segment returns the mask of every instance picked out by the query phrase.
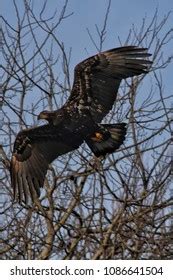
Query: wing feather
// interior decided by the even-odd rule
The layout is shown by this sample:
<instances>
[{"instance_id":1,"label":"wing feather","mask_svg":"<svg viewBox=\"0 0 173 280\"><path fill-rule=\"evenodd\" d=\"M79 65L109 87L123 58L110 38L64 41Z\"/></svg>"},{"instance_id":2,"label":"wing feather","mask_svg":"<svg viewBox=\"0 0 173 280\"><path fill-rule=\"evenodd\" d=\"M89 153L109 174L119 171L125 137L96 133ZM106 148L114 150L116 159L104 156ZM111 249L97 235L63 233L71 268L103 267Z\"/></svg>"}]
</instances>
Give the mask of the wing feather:
<instances>
[{"instance_id":1,"label":"wing feather","mask_svg":"<svg viewBox=\"0 0 173 280\"><path fill-rule=\"evenodd\" d=\"M74 145L72 145L73 139L73 135L66 133L63 140L62 135L60 127L57 128L51 125L46 125L22 131L17 136L14 146L14 149L11 161L11 165L10 169L11 179L14 195L14 199L27 204L30 200L34 201L36 197L39 197L40 193L40 188L43 186L49 163L50 163L60 155L64 154L77 148L83 141L74 137Z\"/></svg>"},{"instance_id":2,"label":"wing feather","mask_svg":"<svg viewBox=\"0 0 173 280\"><path fill-rule=\"evenodd\" d=\"M26 175L27 167L25 161L21 163L22 168L21 175L19 173L19 177L20 176L22 180L21 184L18 184L18 191L21 192L20 201L24 200L26 204L28 203L29 191L28 183L27 182ZM16 194L15 200L16 199L18 199Z\"/></svg>"},{"instance_id":3,"label":"wing feather","mask_svg":"<svg viewBox=\"0 0 173 280\"><path fill-rule=\"evenodd\" d=\"M90 110L93 118L96 122L100 122L103 118L111 109L115 101L117 93L120 83L122 79L148 72L151 64L151 61L148 60L149 55L146 48L141 48L133 46L126 46L102 52L85 60L77 65L75 68L75 77L71 95L69 101L75 100L77 103L81 104L81 100L85 102L85 105L90 106Z\"/></svg>"}]
</instances>

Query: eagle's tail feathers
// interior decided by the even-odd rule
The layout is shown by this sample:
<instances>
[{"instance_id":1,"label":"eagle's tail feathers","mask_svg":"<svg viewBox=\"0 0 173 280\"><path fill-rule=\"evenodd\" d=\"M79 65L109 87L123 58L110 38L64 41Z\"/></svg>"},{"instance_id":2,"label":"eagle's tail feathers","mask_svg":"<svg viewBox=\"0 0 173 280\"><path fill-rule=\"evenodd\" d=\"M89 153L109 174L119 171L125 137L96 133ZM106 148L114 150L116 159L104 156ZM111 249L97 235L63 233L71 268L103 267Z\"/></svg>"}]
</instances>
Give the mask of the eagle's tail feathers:
<instances>
[{"instance_id":1,"label":"eagle's tail feathers","mask_svg":"<svg viewBox=\"0 0 173 280\"><path fill-rule=\"evenodd\" d=\"M102 124L101 126L101 130L97 132L93 135L87 138L86 141L87 144L92 151L97 157L102 156L103 156L108 153L112 153L116 151L121 145L125 139L126 131L126 124L124 123L119 123L117 124Z\"/></svg>"}]
</instances>

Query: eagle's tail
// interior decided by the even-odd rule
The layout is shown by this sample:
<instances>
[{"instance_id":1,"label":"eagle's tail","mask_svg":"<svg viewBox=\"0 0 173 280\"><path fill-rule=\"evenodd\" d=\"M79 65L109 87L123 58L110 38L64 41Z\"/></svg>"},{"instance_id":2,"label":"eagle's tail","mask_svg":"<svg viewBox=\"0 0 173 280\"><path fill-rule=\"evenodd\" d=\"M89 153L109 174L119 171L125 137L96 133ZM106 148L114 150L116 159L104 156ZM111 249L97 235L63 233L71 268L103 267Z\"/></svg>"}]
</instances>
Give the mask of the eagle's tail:
<instances>
[{"instance_id":1,"label":"eagle's tail","mask_svg":"<svg viewBox=\"0 0 173 280\"><path fill-rule=\"evenodd\" d=\"M88 137L87 136L86 142L87 144L95 155L96 156L98 157L102 155L104 156L105 154L114 152L118 149L125 139L126 131L126 124L124 123L120 123L116 124L104 124L100 125L100 129L97 131L92 135Z\"/></svg>"}]
</instances>

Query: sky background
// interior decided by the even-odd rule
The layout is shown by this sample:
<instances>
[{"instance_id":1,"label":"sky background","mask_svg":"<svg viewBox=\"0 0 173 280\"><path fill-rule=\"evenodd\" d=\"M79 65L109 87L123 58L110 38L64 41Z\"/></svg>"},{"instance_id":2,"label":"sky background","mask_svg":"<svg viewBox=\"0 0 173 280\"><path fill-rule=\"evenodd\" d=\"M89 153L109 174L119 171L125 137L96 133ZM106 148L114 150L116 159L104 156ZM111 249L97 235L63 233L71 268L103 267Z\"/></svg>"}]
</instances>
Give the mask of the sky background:
<instances>
[{"instance_id":1,"label":"sky background","mask_svg":"<svg viewBox=\"0 0 173 280\"><path fill-rule=\"evenodd\" d=\"M96 52L90 40L89 40L86 28L89 28L92 32L96 29L94 27L96 23L100 28L103 24L103 20L108 2L107 0L69 0L67 11L70 13L73 12L73 15L63 22L58 32L58 34L67 46L72 47L74 57L80 60L82 56L86 58L86 53L85 48L92 52ZM104 49L115 47L118 43L118 35L123 41L126 38L132 23L137 27L141 25L142 19L146 16L149 22L150 21L157 7L160 19L171 10L173 11L173 0L145 0L147 1L139 0L112 0L110 13L109 15L107 33L107 38L104 45ZM16 25L16 19L12 0L1 0L0 6L2 15L7 19L10 24ZM62 0L49 0L46 10L47 14L51 16L55 8L61 8L64 1ZM36 0L34 3L34 10L39 11L43 1L41 0ZM23 0L17 0L18 7L22 9ZM170 25L172 24L170 20Z\"/></svg>"},{"instance_id":2,"label":"sky background","mask_svg":"<svg viewBox=\"0 0 173 280\"><path fill-rule=\"evenodd\" d=\"M103 21L108 3L108 0L69 0L67 12L74 14L64 21L57 30L57 35L60 40L63 41L67 49L72 47L72 57L71 66L73 67L84 58L97 52L88 35L87 28L91 31L92 34L96 39L97 35L95 25L96 23L100 29L103 25ZM127 37L130 27L134 24L136 28L141 27L142 19L147 16L147 22L150 22L157 8L158 10L158 18L162 19L169 11L173 11L173 0L145 0L147 1L139 0L112 0L111 5L107 28L107 36L103 48L103 50L119 46L118 38L119 36L123 43ZM1 13L7 20L7 21L15 27L17 23L13 2L12 0L0 0L0 7ZM46 10L48 16L52 15L56 8L61 11L64 1L65 0L49 0ZM34 9L35 13L39 12L42 6L43 0L34 0ZM16 3L21 12L23 11L23 0L17 0ZM172 27L173 23L173 15L171 15L168 28ZM168 85L170 90L169 83Z\"/></svg>"},{"instance_id":3,"label":"sky background","mask_svg":"<svg viewBox=\"0 0 173 280\"><path fill-rule=\"evenodd\" d=\"M103 26L103 22L108 4L108 0L69 0L67 10L67 14L73 13L70 17L64 20L61 25L57 28L56 33L57 38L62 42L63 42L67 51L72 47L72 52L70 70L74 68L77 63L91 55L92 55L98 52L89 38L87 31L87 27L89 29L92 35L98 42L98 38L95 26L96 24L101 29ZM118 38L120 38L121 42L125 42L132 24L134 24L135 28L140 28L143 20L146 16L147 25L150 23L157 8L158 10L158 21L162 20L167 13L171 11L172 13L168 21L165 26L165 30L168 30L173 27L173 0L145 0L147 1L139 0L112 0L107 26L107 32L106 39L103 45L103 50L105 50L120 46ZM2 15L7 21L10 24L16 28L17 24L16 14L12 0L0 0L0 10ZM60 13L64 4L65 0L48 0L45 14L44 17L50 17L57 8L57 18ZM171 63L162 73L163 77L165 94L169 95L172 90L172 79L173 67ZM43 0L35 0L33 8L35 14L38 15L44 2ZM23 0L15 0L21 14L24 12ZM169 44L169 47L165 46L165 55L172 54L173 45ZM42 33L37 33L39 39L42 40ZM57 69L57 74L63 70L61 69ZM73 79L73 71L71 71L71 79ZM28 53L33 50L28 49ZM152 53L152 48L148 51Z\"/></svg>"}]
</instances>

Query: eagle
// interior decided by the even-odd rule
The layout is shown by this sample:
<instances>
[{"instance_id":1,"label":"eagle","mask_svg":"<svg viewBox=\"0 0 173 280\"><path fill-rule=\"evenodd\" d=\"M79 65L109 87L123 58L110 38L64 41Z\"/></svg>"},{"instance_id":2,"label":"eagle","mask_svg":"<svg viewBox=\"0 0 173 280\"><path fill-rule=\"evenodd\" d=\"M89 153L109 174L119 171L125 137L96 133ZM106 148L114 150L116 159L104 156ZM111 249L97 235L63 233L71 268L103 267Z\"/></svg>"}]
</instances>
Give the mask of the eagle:
<instances>
[{"instance_id":1,"label":"eagle","mask_svg":"<svg viewBox=\"0 0 173 280\"><path fill-rule=\"evenodd\" d=\"M126 131L126 123L106 124L101 124L102 120L108 113L111 109L116 99L118 89L122 79L148 73L152 62L147 58L152 54L149 54L147 48L142 48L135 46L125 46L101 52L80 62L74 69L74 81L70 96L66 102L60 109L53 111L43 111L38 115L38 119L43 119L47 121L45 125L34 127L20 131L17 136L14 144L10 167L11 182L15 201L26 204L30 201L34 202L40 195L40 188L43 187L45 178L49 164L59 156L75 150L84 142L86 143L96 157L104 156L114 152L118 149L125 139Z\"/></svg>"}]
</instances>

